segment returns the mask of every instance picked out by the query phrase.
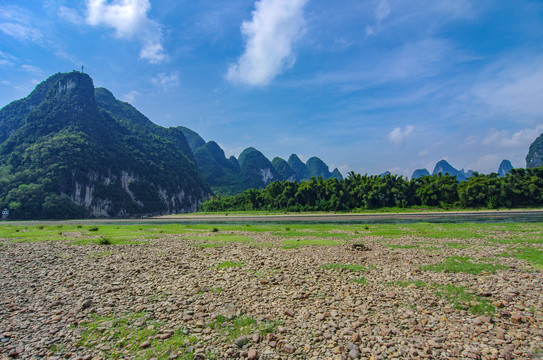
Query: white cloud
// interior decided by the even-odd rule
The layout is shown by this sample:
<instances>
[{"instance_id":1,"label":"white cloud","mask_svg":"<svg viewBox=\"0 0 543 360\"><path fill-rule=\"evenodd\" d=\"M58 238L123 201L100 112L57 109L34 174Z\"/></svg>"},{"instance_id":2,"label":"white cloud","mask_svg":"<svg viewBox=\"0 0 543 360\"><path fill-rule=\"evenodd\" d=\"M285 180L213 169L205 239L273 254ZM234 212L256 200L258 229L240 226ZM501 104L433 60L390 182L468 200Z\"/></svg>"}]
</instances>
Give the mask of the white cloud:
<instances>
[{"instance_id":1,"label":"white cloud","mask_svg":"<svg viewBox=\"0 0 543 360\"><path fill-rule=\"evenodd\" d=\"M395 128L389 133L388 138L389 140L397 145L401 145L409 135L413 132L414 128L415 127L411 125L407 125L403 131L402 131L401 127L397 127Z\"/></svg>"},{"instance_id":2,"label":"white cloud","mask_svg":"<svg viewBox=\"0 0 543 360\"><path fill-rule=\"evenodd\" d=\"M140 58L145 59L152 63L159 63L167 59L162 43L161 44L162 33L159 25L146 16L151 7L149 0L117 0L110 4L103 0L87 0L87 23L93 26L99 26L101 25L115 29L115 37L122 39L129 39L138 38L144 46L140 52Z\"/></svg>"},{"instance_id":3,"label":"white cloud","mask_svg":"<svg viewBox=\"0 0 543 360\"><path fill-rule=\"evenodd\" d=\"M295 59L293 52L293 46L305 31L305 21L303 15L303 9L308 0L261 0L255 3L255 9L252 14L252 20L242 22L241 31L246 39L245 51L236 64L230 66L227 75L227 80L253 85L268 85L277 75L294 65Z\"/></svg>"},{"instance_id":4,"label":"white cloud","mask_svg":"<svg viewBox=\"0 0 543 360\"><path fill-rule=\"evenodd\" d=\"M522 55L517 54L511 58L494 65L483 74L483 79L473 87L472 94L480 102L490 107L491 111L501 114L513 115L518 118L520 114L532 118L535 116L540 118L543 111L543 71L543 56L526 56L524 60Z\"/></svg>"},{"instance_id":5,"label":"white cloud","mask_svg":"<svg viewBox=\"0 0 543 360\"><path fill-rule=\"evenodd\" d=\"M24 24L11 22L0 23L0 31L10 36L22 41L26 41L29 40L36 43L42 43L42 35L40 31Z\"/></svg>"},{"instance_id":6,"label":"white cloud","mask_svg":"<svg viewBox=\"0 0 543 360\"><path fill-rule=\"evenodd\" d=\"M386 18L388 17L391 12L390 4L389 4L388 0L381 0L378 6L375 11L375 16L378 23L378 25Z\"/></svg>"},{"instance_id":7,"label":"white cloud","mask_svg":"<svg viewBox=\"0 0 543 360\"><path fill-rule=\"evenodd\" d=\"M79 25L83 24L86 20L81 16L79 12L71 8L66 7L64 6L60 6L58 10L58 16L74 24Z\"/></svg>"},{"instance_id":8,"label":"white cloud","mask_svg":"<svg viewBox=\"0 0 543 360\"><path fill-rule=\"evenodd\" d=\"M138 91L134 90L133 90L123 95L122 98L123 101L133 104L135 100L136 97L141 95Z\"/></svg>"},{"instance_id":9,"label":"white cloud","mask_svg":"<svg viewBox=\"0 0 543 360\"><path fill-rule=\"evenodd\" d=\"M526 128L516 132L511 135L508 131L504 130L491 129L487 135L483 140L483 145L489 146L492 145L497 146L503 148L528 148L533 141L543 132L543 124L539 125L532 129Z\"/></svg>"},{"instance_id":10,"label":"white cloud","mask_svg":"<svg viewBox=\"0 0 543 360\"><path fill-rule=\"evenodd\" d=\"M42 69L36 66L25 64L24 64L20 66L22 69L30 73L32 73L36 75L43 76L43 74L44 74Z\"/></svg>"},{"instance_id":11,"label":"white cloud","mask_svg":"<svg viewBox=\"0 0 543 360\"><path fill-rule=\"evenodd\" d=\"M175 87L179 85L179 74L176 70L176 72L169 74L169 75L165 73L160 73L155 77L151 78L151 81L155 86L160 87L164 90L166 90L170 88Z\"/></svg>"},{"instance_id":12,"label":"white cloud","mask_svg":"<svg viewBox=\"0 0 543 360\"><path fill-rule=\"evenodd\" d=\"M0 51L0 65L5 66L10 66L14 64L14 61L18 60L13 56L10 54Z\"/></svg>"}]
</instances>

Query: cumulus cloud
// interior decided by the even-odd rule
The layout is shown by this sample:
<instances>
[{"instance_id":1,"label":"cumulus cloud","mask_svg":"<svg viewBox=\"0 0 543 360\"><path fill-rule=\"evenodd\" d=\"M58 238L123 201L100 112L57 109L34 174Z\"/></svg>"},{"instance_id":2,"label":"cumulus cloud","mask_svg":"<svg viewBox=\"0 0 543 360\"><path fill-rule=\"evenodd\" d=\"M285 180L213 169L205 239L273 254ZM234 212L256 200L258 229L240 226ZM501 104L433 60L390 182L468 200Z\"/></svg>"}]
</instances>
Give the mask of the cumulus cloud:
<instances>
[{"instance_id":1,"label":"cumulus cloud","mask_svg":"<svg viewBox=\"0 0 543 360\"><path fill-rule=\"evenodd\" d=\"M230 66L227 75L227 80L253 85L267 85L278 75L286 69L294 65L295 59L293 52L294 43L305 33L305 22L303 14L303 9L308 0L261 0L255 3L255 9L252 14L252 20L242 22L241 31L246 40L245 51L236 64Z\"/></svg>"},{"instance_id":2,"label":"cumulus cloud","mask_svg":"<svg viewBox=\"0 0 543 360\"><path fill-rule=\"evenodd\" d=\"M532 129L526 128L518 131L512 134L505 130L491 129L487 135L483 140L483 145L489 146L490 145L496 145L503 148L527 148L543 131L543 124L539 125Z\"/></svg>"},{"instance_id":3,"label":"cumulus cloud","mask_svg":"<svg viewBox=\"0 0 543 360\"><path fill-rule=\"evenodd\" d=\"M160 73L155 77L151 78L151 82L156 86L161 88L164 90L166 90L170 88L175 87L179 85L179 74L176 70L176 72L169 74L164 73Z\"/></svg>"},{"instance_id":4,"label":"cumulus cloud","mask_svg":"<svg viewBox=\"0 0 543 360\"><path fill-rule=\"evenodd\" d=\"M401 145L409 135L413 132L414 128L415 127L411 125L407 125L403 131L400 126L395 128L389 133L388 138L389 140L397 145Z\"/></svg>"},{"instance_id":5,"label":"cumulus cloud","mask_svg":"<svg viewBox=\"0 0 543 360\"><path fill-rule=\"evenodd\" d=\"M143 46L140 52L140 58L147 60L152 63L159 63L167 59L163 46L161 42L162 35L160 27L157 23L149 19L147 15L151 7L149 0L117 0L110 4L105 0L88 0L87 5L87 15L86 19L87 23L93 26L106 26L114 29L116 37L122 39L131 39L136 38L140 40Z\"/></svg>"}]
</instances>

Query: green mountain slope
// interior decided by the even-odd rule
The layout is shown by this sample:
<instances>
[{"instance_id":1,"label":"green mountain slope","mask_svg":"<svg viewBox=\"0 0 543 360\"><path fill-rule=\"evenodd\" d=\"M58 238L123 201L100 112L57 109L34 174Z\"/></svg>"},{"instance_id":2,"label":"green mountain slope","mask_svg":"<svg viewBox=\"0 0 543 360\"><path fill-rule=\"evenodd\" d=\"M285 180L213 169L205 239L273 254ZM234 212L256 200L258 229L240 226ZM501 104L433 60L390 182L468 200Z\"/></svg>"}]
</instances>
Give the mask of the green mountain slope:
<instances>
[{"instance_id":1,"label":"green mountain slope","mask_svg":"<svg viewBox=\"0 0 543 360\"><path fill-rule=\"evenodd\" d=\"M245 184L250 188L258 189L266 186L273 181L280 180L280 177L270 161L260 152L251 147L244 150L240 155L238 159L241 171L241 176Z\"/></svg>"},{"instance_id":2,"label":"green mountain slope","mask_svg":"<svg viewBox=\"0 0 543 360\"><path fill-rule=\"evenodd\" d=\"M247 188L244 183L240 173L239 166L226 158L223 150L215 142L211 141L196 150L194 157L198 165L198 169L215 194L232 195L242 192Z\"/></svg>"},{"instance_id":3,"label":"green mountain slope","mask_svg":"<svg viewBox=\"0 0 543 360\"><path fill-rule=\"evenodd\" d=\"M0 110L0 134L4 134L0 146L0 206L9 207L13 218L123 217L193 211L209 195L209 189L199 174L192 159L192 154L181 130L162 128L154 124L130 105L116 100L110 92L104 89L95 89L90 76L77 72L65 74L56 74L37 86L33 93L26 98L13 103Z\"/></svg>"},{"instance_id":4,"label":"green mountain slope","mask_svg":"<svg viewBox=\"0 0 543 360\"><path fill-rule=\"evenodd\" d=\"M297 179L296 174L296 173L283 158L275 157L271 162L273 166L277 172L281 180L295 181Z\"/></svg>"},{"instance_id":5,"label":"green mountain slope","mask_svg":"<svg viewBox=\"0 0 543 360\"><path fill-rule=\"evenodd\" d=\"M526 168L533 168L543 166L543 133L537 138L536 138L529 148L529 151L526 157Z\"/></svg>"}]
</instances>

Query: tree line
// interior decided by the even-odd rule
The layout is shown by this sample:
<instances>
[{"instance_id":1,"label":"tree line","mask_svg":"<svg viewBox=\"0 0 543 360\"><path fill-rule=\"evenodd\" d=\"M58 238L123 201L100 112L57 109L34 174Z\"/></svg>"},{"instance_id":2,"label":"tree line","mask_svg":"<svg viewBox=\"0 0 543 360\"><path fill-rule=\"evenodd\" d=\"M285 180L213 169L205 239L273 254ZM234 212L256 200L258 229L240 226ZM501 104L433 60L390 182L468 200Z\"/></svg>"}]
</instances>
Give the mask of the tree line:
<instances>
[{"instance_id":1,"label":"tree line","mask_svg":"<svg viewBox=\"0 0 543 360\"><path fill-rule=\"evenodd\" d=\"M350 172L347 178L340 180L333 178L325 180L313 177L310 181L297 182L287 181L275 181L262 190L251 189L234 196L215 196L202 204L199 210L209 212L240 211L251 211L255 210L270 211L278 210L291 212L310 211L349 211L377 209L387 207L407 208L416 206L450 208L505 208L538 207L543 205L543 167L524 169L512 169L504 178L494 173L487 175L476 173L466 181L459 182L456 177L445 174L426 176L410 180L401 176L388 174L383 176L371 175L362 175Z\"/></svg>"}]
</instances>

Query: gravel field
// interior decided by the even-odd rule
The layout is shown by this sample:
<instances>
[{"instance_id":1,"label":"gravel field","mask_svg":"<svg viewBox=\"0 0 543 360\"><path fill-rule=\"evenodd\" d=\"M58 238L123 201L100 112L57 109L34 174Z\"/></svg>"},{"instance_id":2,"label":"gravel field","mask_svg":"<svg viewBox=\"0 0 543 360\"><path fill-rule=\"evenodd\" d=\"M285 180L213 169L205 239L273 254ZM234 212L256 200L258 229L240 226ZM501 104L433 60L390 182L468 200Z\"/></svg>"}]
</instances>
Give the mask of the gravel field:
<instances>
[{"instance_id":1,"label":"gravel field","mask_svg":"<svg viewBox=\"0 0 543 360\"><path fill-rule=\"evenodd\" d=\"M518 245L489 243L483 239L458 240L405 237L392 239L360 235L359 239L338 241L335 246L280 247L281 238L274 234L236 231L231 233L252 238L251 242L227 242L216 246L206 240L215 235L210 232L186 235L170 235L136 244L114 245L73 245L69 241L15 242L0 238L0 359L31 358L99 359L103 358L226 359L234 358L273 359L541 359L543 351L543 274L524 260L505 255ZM473 262L496 265L477 274L446 272L423 267L469 256Z\"/></svg>"}]
</instances>

